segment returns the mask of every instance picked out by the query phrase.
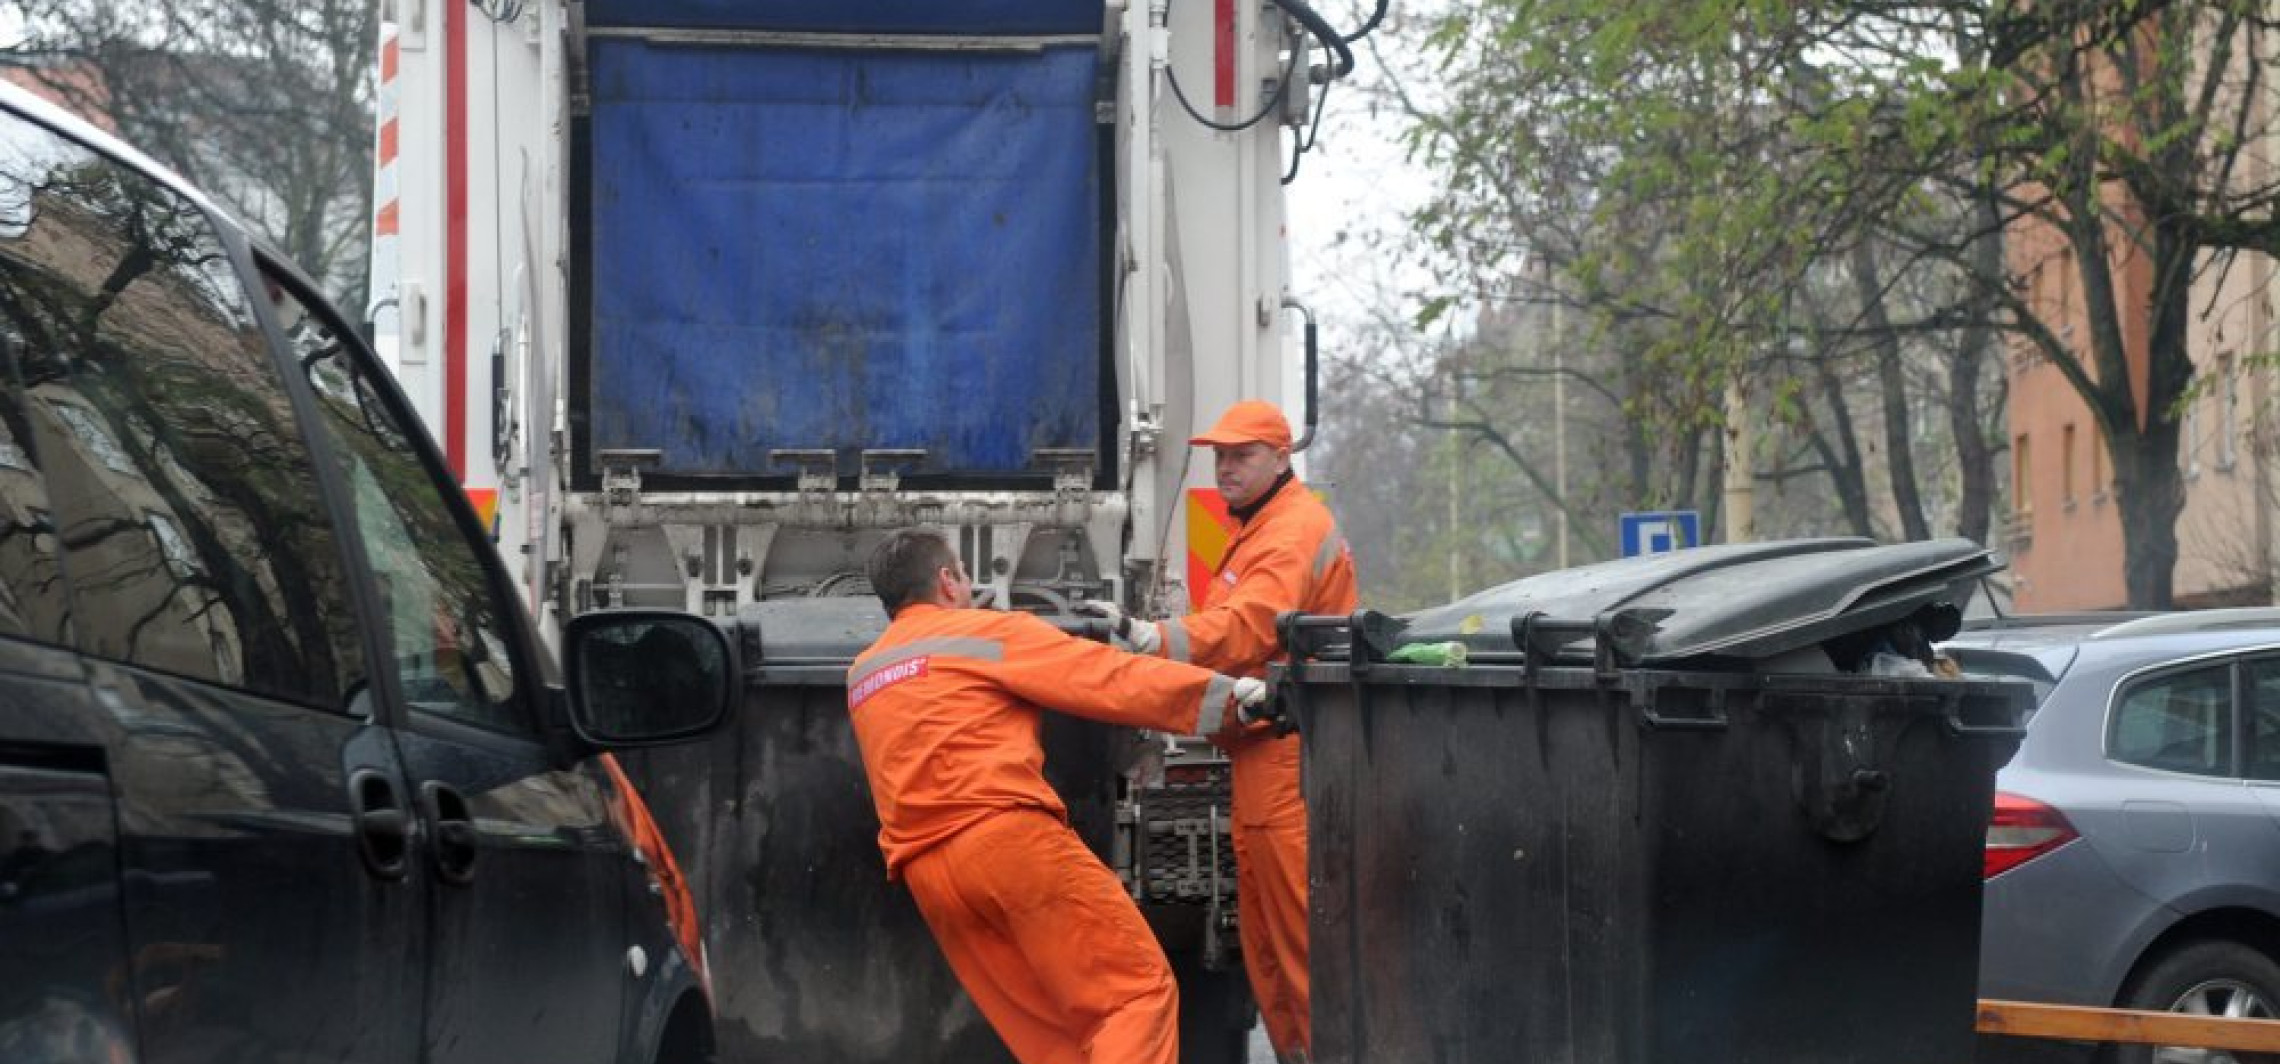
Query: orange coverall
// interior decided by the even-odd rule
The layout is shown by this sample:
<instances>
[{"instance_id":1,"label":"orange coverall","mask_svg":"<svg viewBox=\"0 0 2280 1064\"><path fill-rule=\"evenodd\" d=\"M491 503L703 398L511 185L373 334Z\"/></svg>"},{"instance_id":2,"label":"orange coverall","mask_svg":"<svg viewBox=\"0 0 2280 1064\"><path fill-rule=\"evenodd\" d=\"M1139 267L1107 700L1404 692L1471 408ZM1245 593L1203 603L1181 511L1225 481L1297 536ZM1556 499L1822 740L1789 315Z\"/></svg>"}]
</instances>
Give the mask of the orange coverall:
<instances>
[{"instance_id":1,"label":"orange coverall","mask_svg":"<svg viewBox=\"0 0 2280 1064\"><path fill-rule=\"evenodd\" d=\"M1300 741L1296 735L1275 736L1265 725L1216 735L1214 741L1231 755L1233 779L1232 830L1236 855L1240 940L1249 976L1273 1046L1287 1058L1302 1059L1310 1048L1306 814L1300 787ZM1284 657L1274 625L1280 613L1349 614L1358 608L1358 591L1350 550L1327 507L1294 477L1280 485L1238 530L1209 587L1193 591L1198 610L1185 618L1161 622L1161 654L1237 676L1264 676L1268 664Z\"/></svg>"},{"instance_id":2,"label":"orange coverall","mask_svg":"<svg viewBox=\"0 0 2280 1064\"><path fill-rule=\"evenodd\" d=\"M857 658L849 673L849 707L881 827L879 838L889 878L904 880L959 980L1022 1064L1177 1064L1177 989L1160 946L1121 883L1066 825L1066 807L1043 777L1042 712L1047 708L1098 721L1193 735L1215 731L1232 712L1232 680L1204 669L1125 653L1066 635L1027 614L913 604L898 611L886 632Z\"/></svg>"}]
</instances>

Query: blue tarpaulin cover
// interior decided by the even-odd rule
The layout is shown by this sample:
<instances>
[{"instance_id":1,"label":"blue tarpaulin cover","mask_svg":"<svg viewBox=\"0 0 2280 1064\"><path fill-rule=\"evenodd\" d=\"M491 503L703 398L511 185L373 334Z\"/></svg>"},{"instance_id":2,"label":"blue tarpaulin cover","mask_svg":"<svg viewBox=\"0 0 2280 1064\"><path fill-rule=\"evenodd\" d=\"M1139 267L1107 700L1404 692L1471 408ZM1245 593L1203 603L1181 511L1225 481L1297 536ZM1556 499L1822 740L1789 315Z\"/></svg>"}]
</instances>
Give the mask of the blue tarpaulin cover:
<instances>
[{"instance_id":1,"label":"blue tarpaulin cover","mask_svg":"<svg viewBox=\"0 0 2280 1064\"><path fill-rule=\"evenodd\" d=\"M632 26L666 28L711 28L779 31L983 35L1099 34L1105 20L1102 0L589 0L586 6L588 26Z\"/></svg>"},{"instance_id":2,"label":"blue tarpaulin cover","mask_svg":"<svg viewBox=\"0 0 2280 1064\"><path fill-rule=\"evenodd\" d=\"M904 472L985 476L1042 472L1032 458L1039 448L1097 448L1100 441L1100 198L1092 101L1097 53L1081 46L1025 54L868 52L672 46L603 37L592 42L592 346L587 402L594 449L661 449L660 475L791 475L768 455L775 448L925 448L927 461Z\"/></svg>"}]
</instances>

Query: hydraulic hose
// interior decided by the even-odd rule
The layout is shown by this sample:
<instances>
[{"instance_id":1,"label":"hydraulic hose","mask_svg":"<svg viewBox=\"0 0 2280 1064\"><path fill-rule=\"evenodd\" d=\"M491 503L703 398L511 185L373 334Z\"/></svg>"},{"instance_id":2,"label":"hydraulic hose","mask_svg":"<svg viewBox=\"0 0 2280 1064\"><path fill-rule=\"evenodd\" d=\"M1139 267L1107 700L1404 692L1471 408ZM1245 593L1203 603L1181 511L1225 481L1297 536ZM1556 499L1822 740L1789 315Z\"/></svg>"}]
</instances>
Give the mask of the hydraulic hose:
<instances>
[{"instance_id":1,"label":"hydraulic hose","mask_svg":"<svg viewBox=\"0 0 2280 1064\"><path fill-rule=\"evenodd\" d=\"M1333 78L1341 78L1351 73L1356 64L1347 39L1303 0L1274 0L1275 4L1297 21L1336 55L1337 61L1332 74Z\"/></svg>"},{"instance_id":2,"label":"hydraulic hose","mask_svg":"<svg viewBox=\"0 0 2280 1064\"><path fill-rule=\"evenodd\" d=\"M1378 27L1388 12L1391 0L1378 0L1374 11L1368 20L1355 32L1343 36L1342 40L1349 44L1357 42L1366 37Z\"/></svg>"},{"instance_id":3,"label":"hydraulic hose","mask_svg":"<svg viewBox=\"0 0 2280 1064\"><path fill-rule=\"evenodd\" d=\"M1353 71L1355 61L1348 42L1366 35L1382 18L1390 0L1380 0L1377 11L1361 30L1350 37L1341 34L1302 0L1274 0L1274 2L1335 54L1337 59L1331 78L1342 78ZM1251 128L1280 110L1297 70L1300 50L1294 45L1270 100L1255 114L1238 122L1222 123L1206 117L1188 100L1175 72L1166 69L1167 81L1177 102L1192 119L1209 128L1226 132L1236 132ZM1288 184L1295 176L1295 165L1281 183Z\"/></svg>"}]
</instances>

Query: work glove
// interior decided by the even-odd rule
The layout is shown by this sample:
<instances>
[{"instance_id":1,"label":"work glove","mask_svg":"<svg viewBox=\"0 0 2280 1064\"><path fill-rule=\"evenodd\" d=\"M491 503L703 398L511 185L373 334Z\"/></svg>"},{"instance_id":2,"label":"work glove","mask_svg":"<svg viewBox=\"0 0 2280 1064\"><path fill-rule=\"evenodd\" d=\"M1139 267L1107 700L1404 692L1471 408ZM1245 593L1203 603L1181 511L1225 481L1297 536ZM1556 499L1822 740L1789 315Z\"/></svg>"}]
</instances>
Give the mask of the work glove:
<instances>
[{"instance_id":1,"label":"work glove","mask_svg":"<svg viewBox=\"0 0 2280 1064\"><path fill-rule=\"evenodd\" d=\"M1232 697L1236 704L1238 720L1247 725L1276 718L1269 701L1270 688L1263 679L1247 677L1236 679L1233 686Z\"/></svg>"},{"instance_id":2,"label":"work glove","mask_svg":"<svg viewBox=\"0 0 2280 1064\"><path fill-rule=\"evenodd\" d=\"M1098 600L1089 600L1082 603L1083 608L1108 620L1113 634L1119 645L1134 652L1153 655L1161 645L1162 639L1159 629L1154 623L1135 620L1114 603Z\"/></svg>"}]
</instances>

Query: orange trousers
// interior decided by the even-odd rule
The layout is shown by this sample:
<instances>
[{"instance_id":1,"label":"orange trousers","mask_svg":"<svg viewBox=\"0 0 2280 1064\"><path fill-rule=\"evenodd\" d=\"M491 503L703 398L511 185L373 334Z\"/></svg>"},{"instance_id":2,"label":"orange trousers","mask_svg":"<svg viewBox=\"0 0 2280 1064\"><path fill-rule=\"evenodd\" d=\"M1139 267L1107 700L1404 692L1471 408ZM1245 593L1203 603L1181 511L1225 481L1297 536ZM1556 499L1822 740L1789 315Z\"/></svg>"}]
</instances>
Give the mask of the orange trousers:
<instances>
[{"instance_id":1,"label":"orange trousers","mask_svg":"<svg viewBox=\"0 0 2280 1064\"><path fill-rule=\"evenodd\" d=\"M1236 855L1240 941L1251 986L1273 1048L1286 1059L1302 1059L1310 1050L1310 985L1308 941L1307 821L1300 788L1298 736L1249 741L1231 750L1234 791L1232 835Z\"/></svg>"},{"instance_id":2,"label":"orange trousers","mask_svg":"<svg viewBox=\"0 0 2280 1064\"><path fill-rule=\"evenodd\" d=\"M919 909L964 988L1021 1064L1176 1064L1178 1060L1178 996L1162 949L1121 883L1062 821L1043 811L1007 811L980 822L913 859L901 870Z\"/></svg>"}]
</instances>

